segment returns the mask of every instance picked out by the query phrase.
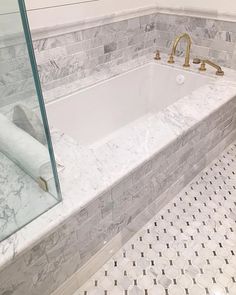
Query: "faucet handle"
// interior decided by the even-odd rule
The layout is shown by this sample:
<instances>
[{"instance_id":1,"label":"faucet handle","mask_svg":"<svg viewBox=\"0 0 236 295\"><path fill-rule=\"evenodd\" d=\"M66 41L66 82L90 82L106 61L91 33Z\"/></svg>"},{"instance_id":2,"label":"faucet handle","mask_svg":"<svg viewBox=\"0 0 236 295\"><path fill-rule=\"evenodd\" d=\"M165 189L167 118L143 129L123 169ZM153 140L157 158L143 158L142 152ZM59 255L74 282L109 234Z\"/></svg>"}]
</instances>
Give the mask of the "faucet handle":
<instances>
[{"instance_id":1,"label":"faucet handle","mask_svg":"<svg viewBox=\"0 0 236 295\"><path fill-rule=\"evenodd\" d=\"M172 53L169 57L168 63L172 64L176 61L174 61L174 57Z\"/></svg>"},{"instance_id":2,"label":"faucet handle","mask_svg":"<svg viewBox=\"0 0 236 295\"><path fill-rule=\"evenodd\" d=\"M199 70L200 71L206 71L206 64L204 60L202 60L201 63Z\"/></svg>"},{"instance_id":3,"label":"faucet handle","mask_svg":"<svg viewBox=\"0 0 236 295\"><path fill-rule=\"evenodd\" d=\"M160 53L160 52L158 49L155 54L155 55L154 59L157 60L161 60Z\"/></svg>"},{"instance_id":4,"label":"faucet handle","mask_svg":"<svg viewBox=\"0 0 236 295\"><path fill-rule=\"evenodd\" d=\"M200 71L206 71L206 66L205 61L200 59L201 58L194 58L193 60L193 64L200 64L199 72Z\"/></svg>"},{"instance_id":5,"label":"faucet handle","mask_svg":"<svg viewBox=\"0 0 236 295\"><path fill-rule=\"evenodd\" d=\"M193 60L193 64L200 64L201 63L201 59L199 58L194 58Z\"/></svg>"}]
</instances>

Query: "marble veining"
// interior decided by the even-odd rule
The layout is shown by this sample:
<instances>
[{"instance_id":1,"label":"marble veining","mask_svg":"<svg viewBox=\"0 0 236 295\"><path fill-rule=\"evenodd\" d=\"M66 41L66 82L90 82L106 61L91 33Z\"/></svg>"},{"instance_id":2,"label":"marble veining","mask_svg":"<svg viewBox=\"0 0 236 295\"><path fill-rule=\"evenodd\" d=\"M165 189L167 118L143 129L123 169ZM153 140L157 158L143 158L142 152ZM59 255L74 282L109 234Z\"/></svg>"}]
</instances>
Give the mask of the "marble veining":
<instances>
[{"instance_id":1,"label":"marble veining","mask_svg":"<svg viewBox=\"0 0 236 295\"><path fill-rule=\"evenodd\" d=\"M216 159L193 180L170 202L153 218L144 226L104 265L82 286L73 295L107 294L111 295L136 294L145 295L209 295L234 295L236 291L236 262L235 253L236 249L235 226L235 188L236 181L235 172L236 146L235 141Z\"/></svg>"},{"instance_id":2,"label":"marble veining","mask_svg":"<svg viewBox=\"0 0 236 295\"><path fill-rule=\"evenodd\" d=\"M203 169L212 156L207 158L209 153L223 141L225 145L230 143L235 136L236 119L235 114L236 85L235 80L235 71L228 69L224 78L216 79L211 83L200 88L158 113L149 114L129 125L116 137L104 144L92 149L81 145L67 135L57 130L52 130L52 137L56 153L60 157L66 168L60 173L60 179L64 201L41 216L4 241L0 245L0 276L1 280L0 293L11 292L14 286L18 286L16 294L30 290L32 294L48 294L61 284L101 248L104 242L117 234L144 208L151 203L163 192L177 180L180 189L191 180L199 169ZM19 274L12 275L9 282L9 273L15 274L19 269Z\"/></svg>"},{"instance_id":3,"label":"marble veining","mask_svg":"<svg viewBox=\"0 0 236 295\"><path fill-rule=\"evenodd\" d=\"M4 155L5 154L0 153L0 223L0 240L2 240L11 234L17 229L17 230L49 208L55 205L57 201L50 195L41 190L36 182L21 169ZM30 194L32 198L28 198Z\"/></svg>"},{"instance_id":4,"label":"marble veining","mask_svg":"<svg viewBox=\"0 0 236 295\"><path fill-rule=\"evenodd\" d=\"M45 28L39 32L32 32L34 39L34 46L42 85L46 101L62 97L80 89L99 76L107 78L112 77L115 70L118 74L122 64L142 58L146 55L154 52L157 48L165 53L170 51L171 44L175 36L183 32L188 32L193 40L192 57L199 56L212 59L222 66L235 68L236 52L236 39L235 22L205 17L187 15L183 16L173 12L158 11L157 7L153 7L124 13L119 16L115 15L92 22L90 27L79 24L69 24L62 33L61 28ZM23 97L28 101L32 99L32 85L29 78L29 68L27 64L26 48L21 37L13 36L9 42L0 45L0 65L1 69L0 80L0 93L3 97L0 107L2 112L9 112L17 101ZM178 55L183 56L183 46L179 46Z\"/></svg>"},{"instance_id":5,"label":"marble veining","mask_svg":"<svg viewBox=\"0 0 236 295\"><path fill-rule=\"evenodd\" d=\"M166 53L170 51L171 44L175 36L183 32L188 32L191 36L193 40L192 55L211 58L223 66L234 67L233 59L235 48L235 36L234 23L221 21L216 21L203 18L173 15L169 14L152 13L152 14L137 17L115 23L103 25L50 38L46 38L39 40L35 40L34 44L40 71L42 83L46 94L48 90L60 87L62 78L65 88L70 82L76 84L76 80L80 80L92 76L98 72L102 72L115 67L126 62L143 56L149 52L154 52L157 48ZM183 46L179 47L178 54L183 56ZM70 93L70 87L68 87L67 95Z\"/></svg>"}]
</instances>

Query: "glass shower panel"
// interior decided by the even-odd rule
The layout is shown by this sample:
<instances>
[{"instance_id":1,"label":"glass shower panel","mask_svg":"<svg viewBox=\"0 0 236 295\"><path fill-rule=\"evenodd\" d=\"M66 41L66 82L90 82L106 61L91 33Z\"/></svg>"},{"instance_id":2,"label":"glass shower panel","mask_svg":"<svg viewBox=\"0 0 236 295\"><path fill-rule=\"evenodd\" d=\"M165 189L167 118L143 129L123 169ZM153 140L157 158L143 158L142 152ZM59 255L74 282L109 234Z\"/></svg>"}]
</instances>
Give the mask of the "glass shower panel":
<instances>
[{"instance_id":1,"label":"glass shower panel","mask_svg":"<svg viewBox=\"0 0 236 295\"><path fill-rule=\"evenodd\" d=\"M20 0L2 0L0 3L0 241L4 239L58 203L61 199L60 189L58 179L57 170L63 169L63 165L55 162L40 84L33 51L32 42L25 9L24 2Z\"/></svg>"}]
</instances>

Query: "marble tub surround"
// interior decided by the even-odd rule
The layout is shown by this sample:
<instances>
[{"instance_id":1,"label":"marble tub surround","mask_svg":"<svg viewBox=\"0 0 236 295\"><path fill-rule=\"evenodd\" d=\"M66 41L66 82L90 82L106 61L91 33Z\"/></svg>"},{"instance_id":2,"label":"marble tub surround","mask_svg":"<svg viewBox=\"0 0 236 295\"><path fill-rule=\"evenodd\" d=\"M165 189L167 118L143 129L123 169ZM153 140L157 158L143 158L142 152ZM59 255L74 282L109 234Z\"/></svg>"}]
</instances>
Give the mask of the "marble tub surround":
<instances>
[{"instance_id":1,"label":"marble tub surround","mask_svg":"<svg viewBox=\"0 0 236 295\"><path fill-rule=\"evenodd\" d=\"M8 113L14 106L20 102L30 107L32 106L36 106L35 89L34 82L32 76L32 71L25 42L25 39L21 32L18 36L14 34L8 41L5 35L2 41L0 38L0 66L1 70L0 75L0 111L3 113Z\"/></svg>"},{"instance_id":2,"label":"marble tub surround","mask_svg":"<svg viewBox=\"0 0 236 295\"><path fill-rule=\"evenodd\" d=\"M121 65L154 52L157 48L166 53L170 51L171 45L175 36L184 32L189 33L193 40L192 57L199 56L209 58L223 66L236 68L236 37L235 22L209 18L203 18L196 16L186 16L174 14L174 10L169 14L158 11L156 6L149 9L125 12L118 17L112 16L103 19L73 24L64 28L47 28L43 31L37 32L32 32L34 39L34 46L42 84L46 101L58 98L78 90L88 84L95 79L112 77L115 73L120 73ZM2 98L0 108L3 112L9 112L16 102L24 97L26 105L31 103L33 92L29 69L26 62L26 49L20 37L14 36L5 44L0 43L0 94ZM184 46L180 46L178 54L183 55Z\"/></svg>"},{"instance_id":3,"label":"marble tub surround","mask_svg":"<svg viewBox=\"0 0 236 295\"><path fill-rule=\"evenodd\" d=\"M158 113L149 114L129 125L115 138L93 149L80 145L74 140L59 130L52 130L52 135L56 152L60 157L66 168L62 172L60 176L63 197L64 201L0 244L0 282L0 295L14 290L15 294L49 294L57 288L68 278L91 258L104 244L123 230L146 207L156 201L169 188L174 188L170 192L170 196L182 189L194 176L235 138L235 128L236 124L235 111L236 87L234 80L235 74L234 70L226 70L226 75L200 88Z\"/></svg>"},{"instance_id":4,"label":"marble tub surround","mask_svg":"<svg viewBox=\"0 0 236 295\"><path fill-rule=\"evenodd\" d=\"M236 142L230 146L193 180L151 220L137 231L134 237L126 244L92 277L73 295L81 295L102 294L112 295L116 294L181 295L187 294L192 295L227 295L234 295L236 291L236 264L235 253L236 245L235 232L236 228L235 223L235 207L236 161Z\"/></svg>"},{"instance_id":5,"label":"marble tub surround","mask_svg":"<svg viewBox=\"0 0 236 295\"><path fill-rule=\"evenodd\" d=\"M54 99L61 95L59 90L63 84L63 96L68 83L67 94L71 93L71 84L79 88L79 81L100 73L106 73L109 69L111 77L114 68L126 62L143 56L158 49L165 53L170 52L172 42L176 35L186 32L191 36L193 41L192 52L192 57L199 56L211 59L223 66L235 68L236 48L236 37L235 22L230 22L203 18L160 13L156 12L151 14L132 18L113 23L98 26L86 29L73 31L62 35L45 38L33 41L38 63L41 78L46 98L47 96L47 91L54 90ZM183 55L185 47L182 43L179 48L178 54Z\"/></svg>"}]
</instances>

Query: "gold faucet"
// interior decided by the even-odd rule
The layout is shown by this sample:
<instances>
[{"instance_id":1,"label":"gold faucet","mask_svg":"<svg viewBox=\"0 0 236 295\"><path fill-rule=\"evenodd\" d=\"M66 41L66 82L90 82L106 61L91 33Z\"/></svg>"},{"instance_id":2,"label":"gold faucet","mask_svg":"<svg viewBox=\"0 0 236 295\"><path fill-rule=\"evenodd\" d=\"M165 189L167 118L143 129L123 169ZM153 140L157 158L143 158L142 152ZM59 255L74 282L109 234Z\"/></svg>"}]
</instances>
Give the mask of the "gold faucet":
<instances>
[{"instance_id":1,"label":"gold faucet","mask_svg":"<svg viewBox=\"0 0 236 295\"><path fill-rule=\"evenodd\" d=\"M207 64L215 68L216 70L216 75L220 76L224 76L224 72L220 66L207 59L204 59L202 60L198 58L196 58L193 61L193 63L198 64L202 63L201 64L199 70L202 71L206 71L206 64Z\"/></svg>"},{"instance_id":2,"label":"gold faucet","mask_svg":"<svg viewBox=\"0 0 236 295\"><path fill-rule=\"evenodd\" d=\"M191 42L191 37L186 33L183 34L179 36L177 36L174 42L171 53L169 58L168 63L173 64L174 62L174 55L176 54L176 50L177 46L181 39L185 38L187 42L186 52L185 57L185 62L183 66L186 67L190 67L190 52L192 41Z\"/></svg>"},{"instance_id":3,"label":"gold faucet","mask_svg":"<svg viewBox=\"0 0 236 295\"><path fill-rule=\"evenodd\" d=\"M157 60L161 60L160 53L160 52L158 49L155 53L155 55L154 59Z\"/></svg>"}]
</instances>

